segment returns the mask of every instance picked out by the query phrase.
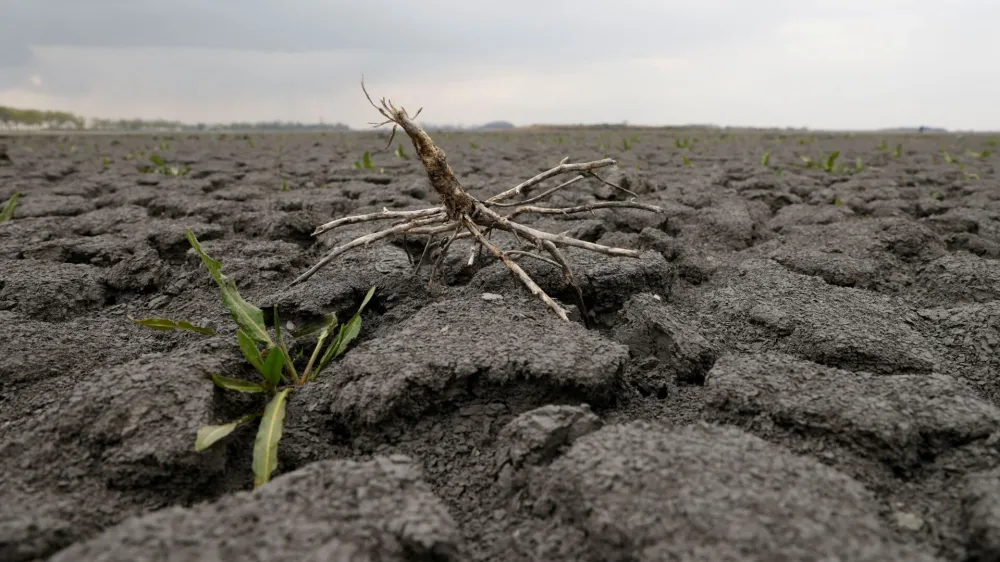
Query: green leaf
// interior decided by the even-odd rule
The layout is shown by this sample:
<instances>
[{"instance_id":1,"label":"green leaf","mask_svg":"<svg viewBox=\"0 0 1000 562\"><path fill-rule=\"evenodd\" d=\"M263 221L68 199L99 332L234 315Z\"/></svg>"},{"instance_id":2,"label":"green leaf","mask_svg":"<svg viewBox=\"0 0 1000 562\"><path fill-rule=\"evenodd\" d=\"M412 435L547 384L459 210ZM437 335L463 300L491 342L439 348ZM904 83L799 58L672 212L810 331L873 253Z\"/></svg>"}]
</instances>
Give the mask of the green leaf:
<instances>
[{"instance_id":1,"label":"green leaf","mask_svg":"<svg viewBox=\"0 0 1000 562\"><path fill-rule=\"evenodd\" d=\"M221 388L237 392L248 393L259 393L266 392L267 389L259 383L235 378L212 374L211 378L214 383Z\"/></svg>"},{"instance_id":2,"label":"green leaf","mask_svg":"<svg viewBox=\"0 0 1000 562\"><path fill-rule=\"evenodd\" d=\"M277 449L281 436L286 407L287 396L291 389L286 388L274 396L265 408L255 441L253 451L252 467L254 475L254 488L259 487L268 482L277 465Z\"/></svg>"},{"instance_id":3,"label":"green leaf","mask_svg":"<svg viewBox=\"0 0 1000 562\"><path fill-rule=\"evenodd\" d=\"M263 367L264 361L256 342L241 329L237 329L237 341L240 349L243 355L252 366L263 376L264 371Z\"/></svg>"},{"instance_id":4,"label":"green leaf","mask_svg":"<svg viewBox=\"0 0 1000 562\"><path fill-rule=\"evenodd\" d=\"M761 159L761 165L768 168L770 156L771 150L766 150Z\"/></svg>"},{"instance_id":5,"label":"green leaf","mask_svg":"<svg viewBox=\"0 0 1000 562\"><path fill-rule=\"evenodd\" d=\"M256 342L271 344L270 338L266 330L262 310L246 302L239 294L234 281L221 273L221 263L207 255L202 249L196 237L190 229L186 229L185 233L191 246L201 258L212 277L220 287L223 304L239 327Z\"/></svg>"},{"instance_id":6,"label":"green leaf","mask_svg":"<svg viewBox=\"0 0 1000 562\"><path fill-rule=\"evenodd\" d=\"M177 321L165 318L149 318L138 320L130 316L127 316L129 320L136 324L145 326L160 331L185 330L207 335L213 335L216 333L213 329L194 325L187 321Z\"/></svg>"},{"instance_id":7,"label":"green leaf","mask_svg":"<svg viewBox=\"0 0 1000 562\"><path fill-rule=\"evenodd\" d=\"M259 416L259 414L252 414L226 424L203 426L198 429L195 442L195 451L199 452L203 451L218 441L232 433L239 426Z\"/></svg>"},{"instance_id":8,"label":"green leaf","mask_svg":"<svg viewBox=\"0 0 1000 562\"><path fill-rule=\"evenodd\" d=\"M266 381L275 387L282 381L282 371L285 363L284 354L281 349L276 346L272 346L268 350L263 366L260 372Z\"/></svg>"},{"instance_id":9,"label":"green leaf","mask_svg":"<svg viewBox=\"0 0 1000 562\"><path fill-rule=\"evenodd\" d=\"M825 170L829 171L833 170L835 162L841 153L838 151L833 151L828 157L825 162Z\"/></svg>"},{"instance_id":10,"label":"green leaf","mask_svg":"<svg viewBox=\"0 0 1000 562\"><path fill-rule=\"evenodd\" d=\"M165 160L160 156L156 154L151 154L149 159L152 163L158 166L162 167L166 166Z\"/></svg>"},{"instance_id":11,"label":"green leaf","mask_svg":"<svg viewBox=\"0 0 1000 562\"><path fill-rule=\"evenodd\" d=\"M342 326L334 340L330 345L322 358L319 367L311 373L314 379L329 363L334 358L343 354L349 344L357 337L360 332L361 324L361 313L372 297L377 287L373 286L366 295L362 303L354 315L346 324Z\"/></svg>"},{"instance_id":12,"label":"green leaf","mask_svg":"<svg viewBox=\"0 0 1000 562\"><path fill-rule=\"evenodd\" d=\"M0 210L0 222L4 222L12 220L16 206L20 197L20 193L16 192L11 195L11 196L6 202Z\"/></svg>"},{"instance_id":13,"label":"green leaf","mask_svg":"<svg viewBox=\"0 0 1000 562\"><path fill-rule=\"evenodd\" d=\"M365 151L362 158L362 164L363 168L368 169L374 169L371 159L369 151Z\"/></svg>"}]
</instances>

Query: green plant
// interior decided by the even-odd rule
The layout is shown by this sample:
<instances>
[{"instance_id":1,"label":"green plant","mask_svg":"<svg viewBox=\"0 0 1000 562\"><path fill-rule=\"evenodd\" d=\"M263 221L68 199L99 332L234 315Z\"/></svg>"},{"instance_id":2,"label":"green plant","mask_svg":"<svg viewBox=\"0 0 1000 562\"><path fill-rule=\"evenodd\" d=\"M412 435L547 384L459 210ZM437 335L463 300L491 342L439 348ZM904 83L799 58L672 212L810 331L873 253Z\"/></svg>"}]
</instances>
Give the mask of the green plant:
<instances>
[{"instance_id":1,"label":"green plant","mask_svg":"<svg viewBox=\"0 0 1000 562\"><path fill-rule=\"evenodd\" d=\"M282 178L281 189L282 192L287 192L288 190L288 182L287 178Z\"/></svg>"},{"instance_id":2,"label":"green plant","mask_svg":"<svg viewBox=\"0 0 1000 562\"><path fill-rule=\"evenodd\" d=\"M893 153L893 157L898 159L901 155L902 151L902 143L898 144L897 145Z\"/></svg>"},{"instance_id":3,"label":"green plant","mask_svg":"<svg viewBox=\"0 0 1000 562\"><path fill-rule=\"evenodd\" d=\"M682 161L685 166L689 167L693 166L692 162L690 160L687 156L683 155L682 156Z\"/></svg>"},{"instance_id":4,"label":"green plant","mask_svg":"<svg viewBox=\"0 0 1000 562\"><path fill-rule=\"evenodd\" d=\"M768 167L770 158L771 150L769 149L767 150L766 150L761 158L761 166L766 167Z\"/></svg>"},{"instance_id":5,"label":"green plant","mask_svg":"<svg viewBox=\"0 0 1000 562\"><path fill-rule=\"evenodd\" d=\"M877 147L878 150L884 152L888 152L889 148L888 144L885 139L881 139Z\"/></svg>"},{"instance_id":6,"label":"green plant","mask_svg":"<svg viewBox=\"0 0 1000 562\"><path fill-rule=\"evenodd\" d=\"M0 223L12 220L16 206L21 194L15 191L0 209Z\"/></svg>"},{"instance_id":7,"label":"green plant","mask_svg":"<svg viewBox=\"0 0 1000 562\"><path fill-rule=\"evenodd\" d=\"M470 141L469 142L469 147L474 150L479 150L480 147L479 146L477 143Z\"/></svg>"},{"instance_id":8,"label":"green plant","mask_svg":"<svg viewBox=\"0 0 1000 562\"><path fill-rule=\"evenodd\" d=\"M835 174L842 170L842 169L835 164L840 155L840 151L835 151L827 155L822 152L819 161L813 160L809 155L800 155L800 158L803 162L803 167L813 169L818 169Z\"/></svg>"},{"instance_id":9,"label":"green plant","mask_svg":"<svg viewBox=\"0 0 1000 562\"><path fill-rule=\"evenodd\" d=\"M325 315L321 321L307 326L297 332L296 337L317 335L315 347L304 369L299 374L283 337L277 307L273 309L273 338L266 327L262 310L244 300L238 292L234 281L222 273L222 264L205 253L195 235L188 229L185 233L189 243L199 257L220 290L223 305L237 326L236 341L243 356L262 378L259 382L213 374L209 377L215 385L225 390L254 394L269 394L270 398L262 412L251 413L226 424L203 426L197 430L194 449L200 453L227 436L240 426L260 417L253 449L252 466L255 488L268 482L277 465L277 448L280 441L288 396L294 389L314 380L337 357L341 355L360 332L361 324L360 314L372 297L376 288L371 288L353 317L340 327L334 314ZM158 330L186 330L209 335L212 329L195 326L188 322L157 318L135 320L130 318L133 322Z\"/></svg>"},{"instance_id":10,"label":"green plant","mask_svg":"<svg viewBox=\"0 0 1000 562\"><path fill-rule=\"evenodd\" d=\"M623 137L622 142L622 147L624 151L628 151L632 149L632 144L629 139Z\"/></svg>"},{"instance_id":11,"label":"green plant","mask_svg":"<svg viewBox=\"0 0 1000 562\"><path fill-rule=\"evenodd\" d=\"M410 156L406 154L403 148L402 144L398 144L397 147L395 154L400 158L401 158L405 160L409 160Z\"/></svg>"},{"instance_id":12,"label":"green plant","mask_svg":"<svg viewBox=\"0 0 1000 562\"><path fill-rule=\"evenodd\" d=\"M862 158L858 156L855 161L855 173L859 173L863 171L864 169L864 164Z\"/></svg>"},{"instance_id":13,"label":"green plant","mask_svg":"<svg viewBox=\"0 0 1000 562\"><path fill-rule=\"evenodd\" d=\"M190 170L190 166L186 165L182 168L173 167L168 165L162 157L154 153L149 156L149 159L155 166L144 166L139 168L140 173L144 173L161 174L173 176L182 176L187 174Z\"/></svg>"},{"instance_id":14,"label":"green plant","mask_svg":"<svg viewBox=\"0 0 1000 562\"><path fill-rule=\"evenodd\" d=\"M353 164L353 168L358 169L374 169L369 151L365 151L360 162L356 160Z\"/></svg>"}]
</instances>

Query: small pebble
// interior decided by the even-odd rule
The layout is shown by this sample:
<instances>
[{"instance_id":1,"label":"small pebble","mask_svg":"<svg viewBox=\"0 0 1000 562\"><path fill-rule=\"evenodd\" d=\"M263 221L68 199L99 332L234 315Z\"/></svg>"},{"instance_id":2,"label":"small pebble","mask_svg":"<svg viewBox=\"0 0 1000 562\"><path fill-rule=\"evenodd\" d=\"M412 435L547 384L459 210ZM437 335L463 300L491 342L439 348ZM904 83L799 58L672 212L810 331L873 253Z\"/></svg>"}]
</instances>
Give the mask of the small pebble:
<instances>
[{"instance_id":1,"label":"small pebble","mask_svg":"<svg viewBox=\"0 0 1000 562\"><path fill-rule=\"evenodd\" d=\"M923 526L923 520L919 517L911 513L899 511L898 511L893 514L894 516L896 523L900 528L911 531L919 531Z\"/></svg>"},{"instance_id":2,"label":"small pebble","mask_svg":"<svg viewBox=\"0 0 1000 562\"><path fill-rule=\"evenodd\" d=\"M493 293L487 293L482 293L481 298L486 301L494 301L503 300L504 297L501 295Z\"/></svg>"}]
</instances>

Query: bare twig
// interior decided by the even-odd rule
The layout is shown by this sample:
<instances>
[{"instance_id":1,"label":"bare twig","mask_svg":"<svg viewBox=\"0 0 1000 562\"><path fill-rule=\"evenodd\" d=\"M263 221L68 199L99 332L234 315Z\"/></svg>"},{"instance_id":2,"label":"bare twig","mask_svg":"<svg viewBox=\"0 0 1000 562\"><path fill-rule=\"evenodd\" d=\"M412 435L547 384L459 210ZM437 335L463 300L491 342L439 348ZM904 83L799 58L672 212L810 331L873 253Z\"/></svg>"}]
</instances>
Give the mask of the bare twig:
<instances>
[{"instance_id":1,"label":"bare twig","mask_svg":"<svg viewBox=\"0 0 1000 562\"><path fill-rule=\"evenodd\" d=\"M583 173L587 175L596 179L605 185L613 188L619 190L628 194L634 199L638 198L637 194L625 188L613 183L607 181L591 171L587 171Z\"/></svg>"},{"instance_id":2,"label":"bare twig","mask_svg":"<svg viewBox=\"0 0 1000 562\"><path fill-rule=\"evenodd\" d=\"M613 208L630 208L639 209L656 213L662 212L661 208L651 205L632 202L613 201L608 202L599 202L572 207L548 207L532 206L528 205L516 208L505 217L509 220L518 215L531 213L540 214L560 214L564 215L576 213L591 212L598 209Z\"/></svg>"},{"instance_id":3,"label":"bare twig","mask_svg":"<svg viewBox=\"0 0 1000 562\"><path fill-rule=\"evenodd\" d=\"M529 199L517 202L499 203L501 202L487 203L489 206L502 207L508 207L527 204L539 201L566 187L567 187L578 181L585 179L586 176L581 175L556 186L536 196Z\"/></svg>"},{"instance_id":4,"label":"bare twig","mask_svg":"<svg viewBox=\"0 0 1000 562\"><path fill-rule=\"evenodd\" d=\"M403 233L412 228L443 221L444 217L430 217L432 218L417 219L371 234L356 239L333 249L316 264L296 279L292 281L291 285L295 285L306 280L314 274L321 268L338 256L348 251L357 247L366 245L377 240L390 237L394 235Z\"/></svg>"},{"instance_id":5,"label":"bare twig","mask_svg":"<svg viewBox=\"0 0 1000 562\"><path fill-rule=\"evenodd\" d=\"M535 185L551 177L562 174L572 172L588 172L594 169L610 166L616 164L616 160L609 158L599 160L590 162L569 164L564 160L558 166L537 175L506 191L487 199L486 204L493 204L521 194L524 189Z\"/></svg>"},{"instance_id":6,"label":"bare twig","mask_svg":"<svg viewBox=\"0 0 1000 562\"><path fill-rule=\"evenodd\" d=\"M509 257L516 257L520 256L529 257L548 264L560 269L563 267L560 264L550 259L532 252L519 250L512 250L506 252Z\"/></svg>"},{"instance_id":7,"label":"bare twig","mask_svg":"<svg viewBox=\"0 0 1000 562\"><path fill-rule=\"evenodd\" d=\"M503 262L522 282L532 293L537 296L557 314L563 321L568 321L568 317L566 311L553 301L522 269L501 250L496 246L491 243L481 234L473 221L467 217L462 217L466 227L479 241L482 245L490 251L495 257Z\"/></svg>"},{"instance_id":8,"label":"bare twig","mask_svg":"<svg viewBox=\"0 0 1000 562\"><path fill-rule=\"evenodd\" d=\"M406 110L383 98L376 104L369 95L362 79L362 88L368 101L387 121L376 125L392 124L391 144L397 128L402 129L411 140L433 188L442 202L442 206L410 211L388 211L340 218L321 225L313 233L317 236L344 225L383 220L403 220L388 228L357 238L330 251L316 264L293 281L292 285L301 283L338 256L352 249L383 239L399 235L430 235L414 271L418 272L437 234L450 232L435 261L429 282L433 282L439 267L454 241L467 238L476 240L468 264L473 264L480 251L485 249L504 264L524 285L530 292L538 297L562 319L568 321L567 313L510 257L524 256L541 261L560 269L566 282L575 288L585 322L587 314L582 291L575 279L572 269L558 247L573 247L610 256L639 257L639 251L595 244L560 234L553 234L518 223L513 219L521 214L564 215L589 212L599 209L630 208L659 213L663 211L659 207L635 202L597 202L567 207L530 205L589 177L636 197L635 193L600 178L594 171L617 163L611 158L572 164L564 157L558 165L484 201L476 200L465 191L446 160L446 155L414 121L420 110L411 118ZM504 231L532 247L548 253L551 258L523 250L504 251L486 236L495 229ZM505 201L526 193L533 187L552 177L575 172L581 174L524 201ZM502 215L491 208L513 208L508 215Z\"/></svg>"},{"instance_id":9,"label":"bare twig","mask_svg":"<svg viewBox=\"0 0 1000 562\"><path fill-rule=\"evenodd\" d=\"M407 219L413 219L437 215L438 214L444 214L445 210L442 206L433 208L411 211L391 211L384 209L380 212L363 215L350 216L328 222L316 228L312 235L316 236L344 225L355 224L363 222L404 218Z\"/></svg>"},{"instance_id":10,"label":"bare twig","mask_svg":"<svg viewBox=\"0 0 1000 562\"><path fill-rule=\"evenodd\" d=\"M463 226L463 222L459 222L455 225L454 232L446 241L441 249L432 269L428 282L428 288L432 284L440 265L443 261L451 245L457 238L461 232Z\"/></svg>"}]
</instances>

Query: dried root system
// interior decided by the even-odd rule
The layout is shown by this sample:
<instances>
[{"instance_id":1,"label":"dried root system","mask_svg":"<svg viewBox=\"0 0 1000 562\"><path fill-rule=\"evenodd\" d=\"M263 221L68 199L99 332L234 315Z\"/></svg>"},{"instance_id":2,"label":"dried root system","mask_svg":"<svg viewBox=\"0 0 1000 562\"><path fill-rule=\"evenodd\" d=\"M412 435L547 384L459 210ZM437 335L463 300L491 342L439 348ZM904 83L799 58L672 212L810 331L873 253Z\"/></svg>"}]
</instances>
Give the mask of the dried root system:
<instances>
[{"instance_id":1,"label":"dried root system","mask_svg":"<svg viewBox=\"0 0 1000 562\"><path fill-rule=\"evenodd\" d=\"M345 225L367 222L391 221L391 226L360 237L332 249L318 262L293 281L293 285L304 282L322 268L347 251L381 240L404 235L429 235L432 239L424 248L429 248L435 236L446 236L431 276L432 280L440 263L451 244L458 239L468 238L499 260L535 295L564 320L568 320L567 311L549 296L517 263L518 258L538 259L560 269L568 283L575 288L584 315L582 292L560 247L574 247L611 256L637 258L640 254L636 250L610 247L536 229L517 222L515 217L533 214L574 214L612 208L632 208L657 213L664 212L658 207L637 202L635 194L600 178L594 171L617 164L611 158L572 164L566 158L556 166L481 202L467 193L446 161L446 155L414 121L420 110L411 118L405 109L384 98L377 105L371 100L362 80L362 88L369 102L386 120L376 125L393 124L392 134L386 147L390 146L399 127L410 139L442 204L432 208L410 211L388 211L340 218L318 226L313 235L319 235ZM554 194L590 177L630 195L629 201L599 202L568 207L546 206L542 203ZM503 250L487 237L492 230L508 232L525 243L525 247L514 250ZM517 199L532 188L551 178L576 173L574 177L527 199ZM426 251L415 267L418 272L426 256Z\"/></svg>"}]
</instances>

